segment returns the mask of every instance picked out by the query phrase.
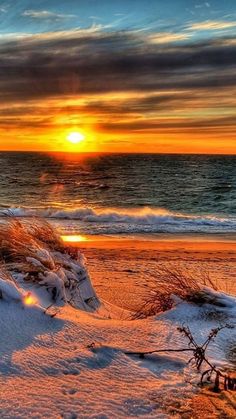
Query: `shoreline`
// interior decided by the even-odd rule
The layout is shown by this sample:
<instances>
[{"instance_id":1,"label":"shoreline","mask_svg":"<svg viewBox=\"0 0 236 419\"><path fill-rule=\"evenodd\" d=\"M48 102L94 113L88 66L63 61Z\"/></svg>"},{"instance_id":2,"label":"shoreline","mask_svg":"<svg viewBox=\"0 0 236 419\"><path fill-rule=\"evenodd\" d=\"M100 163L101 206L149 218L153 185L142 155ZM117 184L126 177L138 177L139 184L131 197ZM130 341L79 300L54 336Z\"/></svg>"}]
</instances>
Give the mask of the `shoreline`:
<instances>
[{"instance_id":1,"label":"shoreline","mask_svg":"<svg viewBox=\"0 0 236 419\"><path fill-rule=\"evenodd\" d=\"M142 250L173 251L179 251L181 250L199 252L210 252L215 251L220 252L231 251L236 253L236 239L235 235L230 239L222 235L222 236L213 237L208 235L204 236L195 236L191 235L187 236L179 235L164 235L165 234L157 236L159 238L139 236L133 237L120 237L96 235L62 235L65 245L82 248L107 249L129 249Z\"/></svg>"}]
</instances>

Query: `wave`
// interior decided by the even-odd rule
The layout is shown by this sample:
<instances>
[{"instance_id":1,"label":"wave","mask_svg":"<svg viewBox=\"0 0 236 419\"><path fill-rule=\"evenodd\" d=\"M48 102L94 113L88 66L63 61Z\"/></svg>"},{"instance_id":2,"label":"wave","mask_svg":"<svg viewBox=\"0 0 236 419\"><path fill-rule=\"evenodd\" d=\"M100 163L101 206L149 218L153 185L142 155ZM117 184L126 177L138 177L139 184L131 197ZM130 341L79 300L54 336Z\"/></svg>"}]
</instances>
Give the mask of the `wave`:
<instances>
[{"instance_id":1,"label":"wave","mask_svg":"<svg viewBox=\"0 0 236 419\"><path fill-rule=\"evenodd\" d=\"M16 217L40 217L57 221L62 223L64 229L69 228L70 231L77 228L79 223L80 230L85 233L100 234L135 233L152 233L165 232L170 233L174 232L183 233L190 232L209 233L236 233L236 217L222 217L210 215L196 215L174 212L159 208L151 208L147 207L140 209L120 209L116 208L96 209L87 207L83 207L71 210L50 208L43 209L23 208L18 208L1 209L0 215L5 216L10 214Z\"/></svg>"}]
</instances>

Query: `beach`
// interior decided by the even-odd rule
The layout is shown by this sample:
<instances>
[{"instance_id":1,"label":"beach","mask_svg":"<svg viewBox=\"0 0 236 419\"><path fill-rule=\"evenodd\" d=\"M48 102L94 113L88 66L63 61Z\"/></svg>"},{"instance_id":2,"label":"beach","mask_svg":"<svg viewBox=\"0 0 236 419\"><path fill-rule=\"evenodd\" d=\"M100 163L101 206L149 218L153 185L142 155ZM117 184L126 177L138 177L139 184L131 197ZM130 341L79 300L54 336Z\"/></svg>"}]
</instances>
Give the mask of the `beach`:
<instances>
[{"instance_id":1,"label":"beach","mask_svg":"<svg viewBox=\"0 0 236 419\"><path fill-rule=\"evenodd\" d=\"M223 376L220 381L220 393L213 393L214 371L211 382L204 382L204 388L199 386L201 375L209 365L205 362L200 373L194 363L188 363L194 352L194 347L181 329L186 326L199 349L213 330L219 330L207 348L206 358L225 374L235 374L235 329L231 329L235 322L235 268L236 251L234 238L213 240L213 236L205 237L180 236L138 237L114 237L73 235L63 236L64 243L55 229L43 220L19 219L7 217L1 225L1 253L6 269L2 266L0 281L1 300L0 309L1 346L0 383L2 390L0 397L0 413L1 417L100 418L125 418L129 417L190 419L195 418L234 418L235 408L235 392L223 389ZM155 312L143 311L143 303L153 297ZM140 358L139 351L149 353Z\"/></svg>"},{"instance_id":2,"label":"beach","mask_svg":"<svg viewBox=\"0 0 236 419\"><path fill-rule=\"evenodd\" d=\"M236 71L236 1L142 0L67 0L17 1L1 0L0 5L0 96L0 419L236 419Z\"/></svg>"},{"instance_id":3,"label":"beach","mask_svg":"<svg viewBox=\"0 0 236 419\"><path fill-rule=\"evenodd\" d=\"M155 278L155 269L159 266L165 264L182 264L194 274L201 267L207 271L218 289L236 296L236 274L235 270L236 256L236 242L233 237L229 241L228 237L189 237L183 236L176 239L175 237L163 236L157 240L118 239L103 237L95 237L89 236L87 240L76 244L86 258L86 262L95 288L100 298L122 308L130 310L136 310L140 304L139 300L143 290L142 283L149 278ZM200 414L203 419L218 418L235 418L236 398L234 392L222 392L218 394L203 388L196 395L181 403L175 400L172 401L175 406L173 410L174 417L198 419Z\"/></svg>"},{"instance_id":4,"label":"beach","mask_svg":"<svg viewBox=\"0 0 236 419\"><path fill-rule=\"evenodd\" d=\"M236 232L234 176L235 157L135 155L114 155L88 156L84 159L64 159L36 153L0 153L2 168L0 198L2 271L0 278L0 289L3 300L0 306L1 347L0 384L2 389L0 415L4 417L97 418L125 418L139 417L160 419L172 417L179 419L204 418L235 418L235 397L232 391L213 393L211 389L215 378L202 389L199 385L201 375L193 364L188 364L190 352L179 352L188 345L188 340L178 330L184 325L189 327L198 345L205 341L212 330L226 324L235 324L236 290ZM235 373L235 329L224 328L210 344L207 355L217 368ZM141 359L126 352L164 349L162 354L154 354ZM165 352L166 348L177 349L177 352ZM202 292L206 299L198 300Z\"/></svg>"},{"instance_id":5,"label":"beach","mask_svg":"<svg viewBox=\"0 0 236 419\"><path fill-rule=\"evenodd\" d=\"M146 280L155 278L155 270L160 266L164 264L177 264L194 273L199 271L199 268L209 273L211 279L218 289L229 294L236 294L236 275L235 271L236 253L236 242L233 238L230 240L223 237L219 238L211 237L183 237L163 236L155 240L135 238L131 239L127 238L126 239L112 238L101 236L84 236L85 241L77 242L67 242L67 245L77 246L85 256L89 272L94 286L101 297L105 300L124 308L132 310L136 308L142 285Z\"/></svg>"}]
</instances>

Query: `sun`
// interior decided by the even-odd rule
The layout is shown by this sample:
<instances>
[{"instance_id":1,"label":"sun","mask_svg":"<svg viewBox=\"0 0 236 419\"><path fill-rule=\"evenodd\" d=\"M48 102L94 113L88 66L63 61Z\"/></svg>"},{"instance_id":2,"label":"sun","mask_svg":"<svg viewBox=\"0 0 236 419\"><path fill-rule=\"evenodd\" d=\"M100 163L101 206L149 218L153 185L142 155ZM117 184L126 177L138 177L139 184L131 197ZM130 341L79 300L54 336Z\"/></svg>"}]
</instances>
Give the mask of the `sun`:
<instances>
[{"instance_id":1,"label":"sun","mask_svg":"<svg viewBox=\"0 0 236 419\"><path fill-rule=\"evenodd\" d=\"M72 132L68 134L67 137L66 137L69 142L76 145L77 144L78 144L85 140L85 135L80 132Z\"/></svg>"}]
</instances>

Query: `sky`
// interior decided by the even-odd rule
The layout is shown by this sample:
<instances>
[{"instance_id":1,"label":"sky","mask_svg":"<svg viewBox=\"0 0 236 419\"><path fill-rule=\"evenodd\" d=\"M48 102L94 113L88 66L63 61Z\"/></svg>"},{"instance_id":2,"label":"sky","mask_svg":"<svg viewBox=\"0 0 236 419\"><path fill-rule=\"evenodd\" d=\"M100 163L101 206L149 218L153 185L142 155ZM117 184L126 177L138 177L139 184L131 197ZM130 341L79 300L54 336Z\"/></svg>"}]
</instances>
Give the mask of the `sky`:
<instances>
[{"instance_id":1,"label":"sky","mask_svg":"<svg viewBox=\"0 0 236 419\"><path fill-rule=\"evenodd\" d=\"M0 150L127 152L197 153L236 154L236 0L164 0L118 0L42 0L0 1ZM74 132L84 139L77 144L68 140Z\"/></svg>"}]
</instances>

